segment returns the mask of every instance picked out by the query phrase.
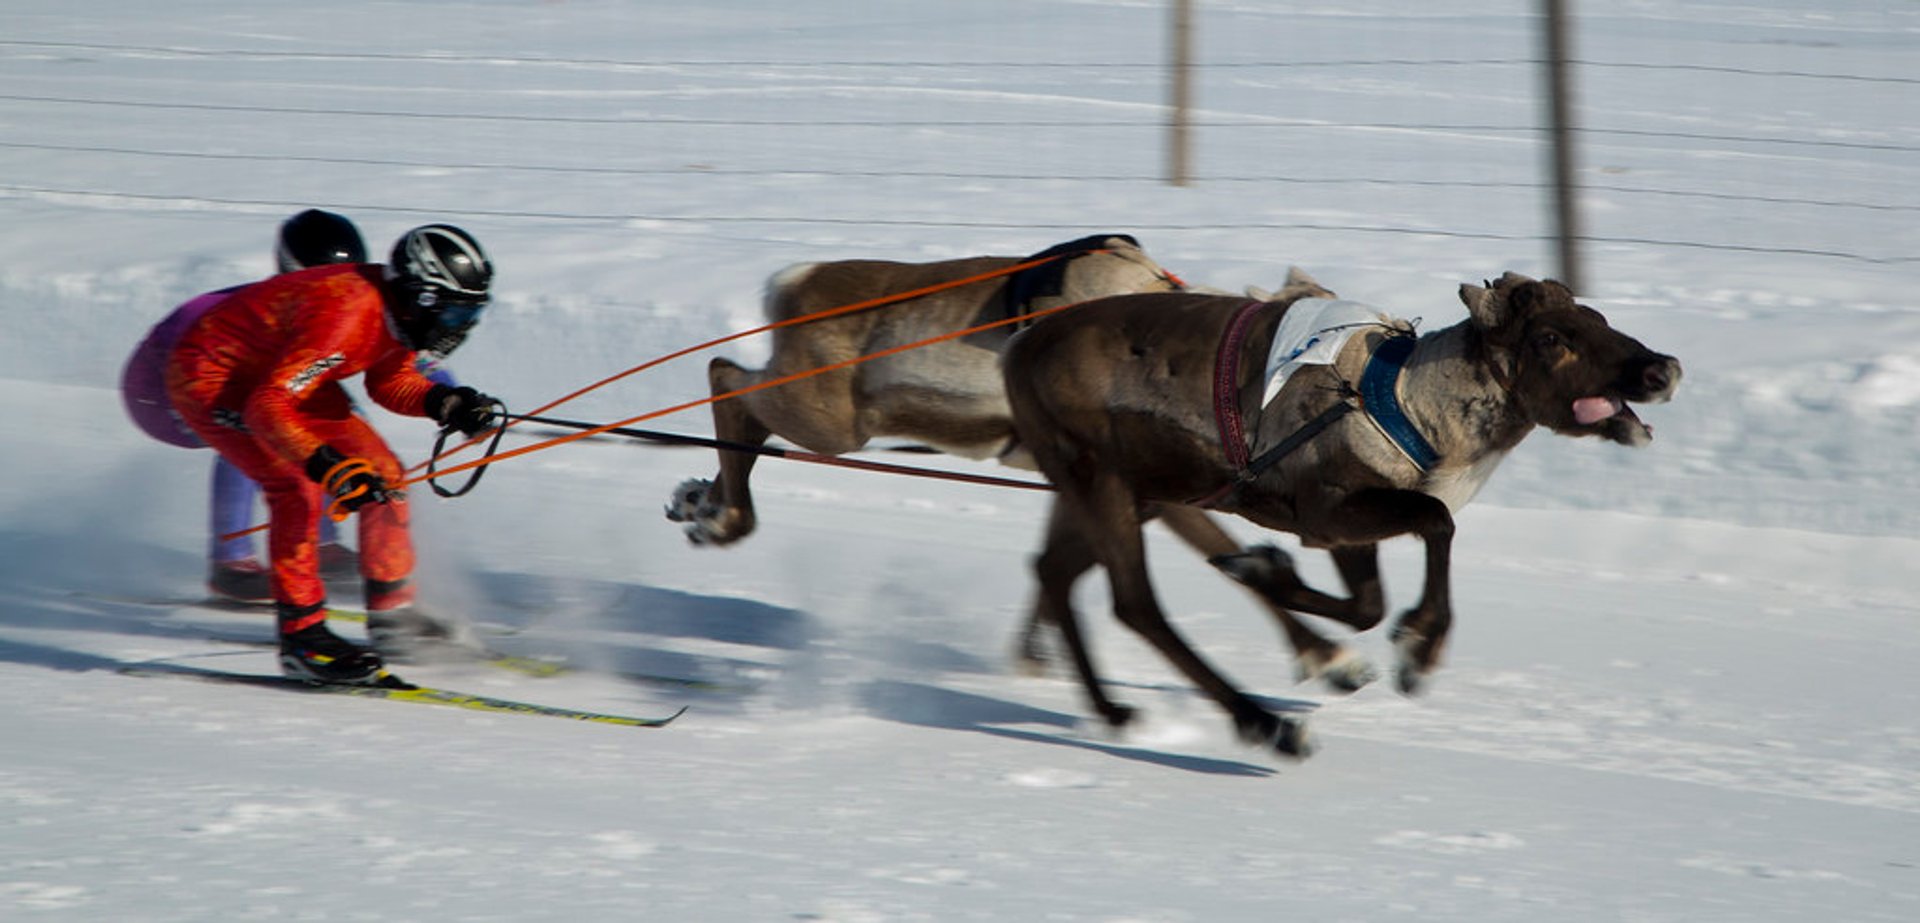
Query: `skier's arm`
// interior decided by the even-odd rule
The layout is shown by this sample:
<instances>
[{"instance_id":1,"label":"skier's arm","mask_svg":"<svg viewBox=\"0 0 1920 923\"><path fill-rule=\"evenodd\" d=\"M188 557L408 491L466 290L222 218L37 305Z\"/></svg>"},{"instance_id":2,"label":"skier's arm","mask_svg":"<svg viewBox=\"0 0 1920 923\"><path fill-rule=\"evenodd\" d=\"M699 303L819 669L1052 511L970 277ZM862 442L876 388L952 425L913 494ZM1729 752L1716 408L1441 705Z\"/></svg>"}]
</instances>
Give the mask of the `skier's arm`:
<instances>
[{"instance_id":1,"label":"skier's arm","mask_svg":"<svg viewBox=\"0 0 1920 923\"><path fill-rule=\"evenodd\" d=\"M401 415L425 417L430 415L426 403L428 392L436 386L436 382L422 373L417 367L412 353L403 348L394 350L370 367L366 373L365 384L369 395L376 403L390 411Z\"/></svg>"},{"instance_id":2,"label":"skier's arm","mask_svg":"<svg viewBox=\"0 0 1920 923\"><path fill-rule=\"evenodd\" d=\"M283 351L264 380L247 398L242 408L242 419L247 429L283 459L302 465L324 442L304 424L299 406L319 386L338 377L336 370L347 363L350 336L344 331L315 317L313 323L303 324L293 343Z\"/></svg>"}]
</instances>

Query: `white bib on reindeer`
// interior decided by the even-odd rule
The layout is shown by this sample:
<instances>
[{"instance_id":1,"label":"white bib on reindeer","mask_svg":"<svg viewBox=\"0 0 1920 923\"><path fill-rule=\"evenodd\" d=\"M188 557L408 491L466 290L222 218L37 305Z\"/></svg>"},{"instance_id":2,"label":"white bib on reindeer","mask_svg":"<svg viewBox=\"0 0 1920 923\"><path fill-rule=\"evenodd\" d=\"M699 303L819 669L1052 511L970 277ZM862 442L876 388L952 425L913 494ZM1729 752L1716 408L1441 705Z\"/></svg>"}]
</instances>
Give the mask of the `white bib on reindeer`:
<instances>
[{"instance_id":1,"label":"white bib on reindeer","mask_svg":"<svg viewBox=\"0 0 1920 923\"><path fill-rule=\"evenodd\" d=\"M1266 366L1266 383L1262 400L1263 407L1273 401L1292 374L1307 366L1332 364L1350 337L1366 327L1392 323L1392 318L1371 306L1351 301L1332 299L1302 299L1289 306L1274 336Z\"/></svg>"}]
</instances>

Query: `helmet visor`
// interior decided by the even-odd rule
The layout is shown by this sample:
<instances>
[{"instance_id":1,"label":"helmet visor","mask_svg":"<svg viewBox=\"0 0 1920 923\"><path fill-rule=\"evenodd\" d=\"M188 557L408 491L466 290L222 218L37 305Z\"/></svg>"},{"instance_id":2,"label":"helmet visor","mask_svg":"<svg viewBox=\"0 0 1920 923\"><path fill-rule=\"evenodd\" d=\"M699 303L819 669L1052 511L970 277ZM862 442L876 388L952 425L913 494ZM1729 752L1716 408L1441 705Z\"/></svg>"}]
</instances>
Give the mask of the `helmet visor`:
<instances>
[{"instance_id":1,"label":"helmet visor","mask_svg":"<svg viewBox=\"0 0 1920 923\"><path fill-rule=\"evenodd\" d=\"M423 323L415 342L415 349L422 349L444 358L460 346L479 319L480 314L490 301L486 296L473 296L428 290L420 293L416 302L420 306Z\"/></svg>"},{"instance_id":2,"label":"helmet visor","mask_svg":"<svg viewBox=\"0 0 1920 923\"><path fill-rule=\"evenodd\" d=\"M482 310L488 305L487 298L455 300L447 297L442 297L436 310L436 326L449 327L469 328L476 323Z\"/></svg>"}]
</instances>

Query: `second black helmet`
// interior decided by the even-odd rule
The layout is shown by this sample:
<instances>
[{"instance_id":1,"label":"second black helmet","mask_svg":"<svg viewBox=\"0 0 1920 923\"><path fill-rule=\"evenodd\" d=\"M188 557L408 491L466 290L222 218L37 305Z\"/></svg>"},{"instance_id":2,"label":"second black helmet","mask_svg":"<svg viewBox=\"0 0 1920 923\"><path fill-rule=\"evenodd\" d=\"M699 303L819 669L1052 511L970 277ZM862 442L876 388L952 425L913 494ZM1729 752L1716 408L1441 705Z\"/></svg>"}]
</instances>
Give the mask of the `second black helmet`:
<instances>
[{"instance_id":1,"label":"second black helmet","mask_svg":"<svg viewBox=\"0 0 1920 923\"><path fill-rule=\"evenodd\" d=\"M367 252L363 239L353 223L341 215L317 209L308 209L286 220L280 227L275 254L278 271L284 273L326 264L366 262Z\"/></svg>"}]
</instances>

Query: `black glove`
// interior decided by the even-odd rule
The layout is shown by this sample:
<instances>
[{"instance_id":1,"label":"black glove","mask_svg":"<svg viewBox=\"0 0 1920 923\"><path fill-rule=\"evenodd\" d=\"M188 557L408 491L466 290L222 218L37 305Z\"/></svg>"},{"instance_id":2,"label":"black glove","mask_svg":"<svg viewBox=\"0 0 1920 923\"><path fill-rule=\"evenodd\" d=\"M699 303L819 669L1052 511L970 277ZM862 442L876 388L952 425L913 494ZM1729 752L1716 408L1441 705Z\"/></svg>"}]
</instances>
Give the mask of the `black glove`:
<instances>
[{"instance_id":1,"label":"black glove","mask_svg":"<svg viewBox=\"0 0 1920 923\"><path fill-rule=\"evenodd\" d=\"M436 384L427 393L425 409L428 416L445 427L455 428L470 438L495 426L497 400L468 386L451 387L443 384Z\"/></svg>"},{"instance_id":2,"label":"black glove","mask_svg":"<svg viewBox=\"0 0 1920 923\"><path fill-rule=\"evenodd\" d=\"M340 518L372 502L384 502L394 493L367 459L357 457L349 458L330 446L323 445L310 456L305 465L306 474L331 497L330 513Z\"/></svg>"}]
</instances>

